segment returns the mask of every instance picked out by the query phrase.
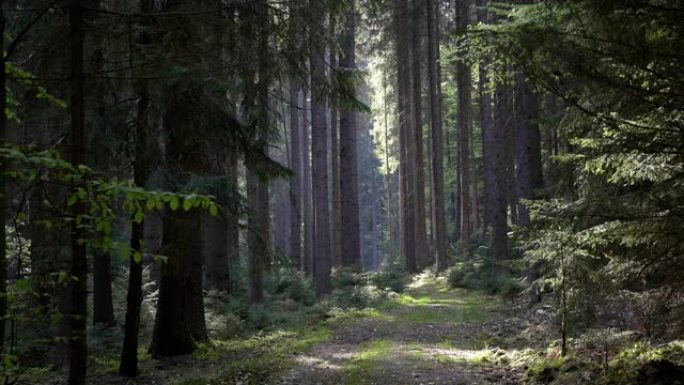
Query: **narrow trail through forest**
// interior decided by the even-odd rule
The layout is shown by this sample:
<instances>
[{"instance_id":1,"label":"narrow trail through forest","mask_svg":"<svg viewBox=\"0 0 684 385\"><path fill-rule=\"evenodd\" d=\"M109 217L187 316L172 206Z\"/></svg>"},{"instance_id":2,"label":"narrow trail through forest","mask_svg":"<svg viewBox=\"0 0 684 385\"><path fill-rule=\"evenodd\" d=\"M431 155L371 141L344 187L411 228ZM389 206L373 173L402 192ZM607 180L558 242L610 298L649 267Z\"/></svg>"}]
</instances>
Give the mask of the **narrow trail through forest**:
<instances>
[{"instance_id":1,"label":"narrow trail through forest","mask_svg":"<svg viewBox=\"0 0 684 385\"><path fill-rule=\"evenodd\" d=\"M544 353L553 335L553 315L542 306L531 312L521 299L517 303L469 290L448 288L445 277L436 278L429 272L414 278L403 293L388 293L387 297L364 309L328 309L327 319L259 332L250 336L242 336L203 344L191 355L158 359L144 358L141 376L127 381L116 374L115 365L109 365L109 361L95 367L89 379L89 384L106 385L147 385L158 384L191 385L265 384L272 385L358 385L411 384L436 385L521 384L529 357Z\"/></svg>"},{"instance_id":2,"label":"narrow trail through forest","mask_svg":"<svg viewBox=\"0 0 684 385\"><path fill-rule=\"evenodd\" d=\"M529 321L515 317L510 308L499 299L463 290L449 290L442 282L431 279L417 279L405 293L389 300L377 309L361 313L359 317L333 325L330 337L297 357L297 365L273 384L489 384L520 384L523 369L510 366L508 358L516 344L508 342L530 326Z\"/></svg>"}]
</instances>

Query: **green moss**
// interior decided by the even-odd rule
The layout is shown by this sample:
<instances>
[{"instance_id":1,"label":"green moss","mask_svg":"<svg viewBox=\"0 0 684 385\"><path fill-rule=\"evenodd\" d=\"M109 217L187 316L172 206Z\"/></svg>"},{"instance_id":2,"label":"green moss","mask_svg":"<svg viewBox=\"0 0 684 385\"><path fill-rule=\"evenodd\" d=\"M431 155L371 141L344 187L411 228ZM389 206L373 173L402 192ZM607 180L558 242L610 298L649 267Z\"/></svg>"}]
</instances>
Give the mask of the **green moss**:
<instances>
[{"instance_id":1,"label":"green moss","mask_svg":"<svg viewBox=\"0 0 684 385\"><path fill-rule=\"evenodd\" d=\"M526 373L526 380L533 382L550 383L557 377L560 369L564 362L563 356L551 359L542 359L534 361L529 367Z\"/></svg>"},{"instance_id":2,"label":"green moss","mask_svg":"<svg viewBox=\"0 0 684 385\"><path fill-rule=\"evenodd\" d=\"M94 356L91 358L93 365L93 371L98 374L116 373L119 368L119 361L118 357L112 356Z\"/></svg>"},{"instance_id":3,"label":"green moss","mask_svg":"<svg viewBox=\"0 0 684 385\"><path fill-rule=\"evenodd\" d=\"M633 382L636 378L638 369L650 361L663 360L671 361L676 364L680 365L684 364L684 341L674 341L665 345L655 348L644 342L638 342L616 355L609 363L608 370L606 373L606 382L610 384L616 384Z\"/></svg>"}]
</instances>

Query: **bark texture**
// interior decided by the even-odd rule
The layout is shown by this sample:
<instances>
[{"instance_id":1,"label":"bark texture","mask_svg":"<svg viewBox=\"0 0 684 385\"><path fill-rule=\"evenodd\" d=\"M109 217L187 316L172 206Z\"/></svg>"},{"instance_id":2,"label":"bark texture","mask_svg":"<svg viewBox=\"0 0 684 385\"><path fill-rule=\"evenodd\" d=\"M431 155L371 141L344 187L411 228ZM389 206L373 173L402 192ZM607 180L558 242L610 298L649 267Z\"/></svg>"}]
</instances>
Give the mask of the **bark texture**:
<instances>
[{"instance_id":1,"label":"bark texture","mask_svg":"<svg viewBox=\"0 0 684 385\"><path fill-rule=\"evenodd\" d=\"M71 326L69 376L68 381L70 385L85 385L86 375L87 349L86 319L87 315L87 259L85 239L86 235L81 221L86 213L86 207L84 202L77 202L72 209L72 214L75 219L71 228L71 276L75 279L71 283L71 301L70 328ZM70 49L70 106L71 128L71 164L76 165L85 164L85 108L84 67L84 35L82 13L82 4L80 0L72 0L69 9ZM72 193L79 187L79 182L75 182Z\"/></svg>"},{"instance_id":2,"label":"bark texture","mask_svg":"<svg viewBox=\"0 0 684 385\"><path fill-rule=\"evenodd\" d=\"M469 66L464 58L465 52L461 52L456 64L456 74L458 98L458 115L457 119L458 131L458 152L460 183L459 190L460 196L459 200L460 208L460 239L463 254L468 256L471 231L471 139L472 132L471 115L471 104L472 80ZM461 36L465 36L469 20L469 0L457 0L456 5L456 31Z\"/></svg>"},{"instance_id":3,"label":"bark texture","mask_svg":"<svg viewBox=\"0 0 684 385\"><path fill-rule=\"evenodd\" d=\"M414 273L418 271L415 252L415 215L414 192L415 182L414 165L410 142L414 141L413 132L412 106L411 99L411 80L409 46L409 36L406 30L409 19L409 9L407 0L393 0L393 22L397 62L397 106L399 127L400 191L400 254L405 262L407 273Z\"/></svg>"},{"instance_id":4,"label":"bark texture","mask_svg":"<svg viewBox=\"0 0 684 385\"><path fill-rule=\"evenodd\" d=\"M425 181L425 172L423 138L423 129L422 86L423 44L422 40L423 32L423 26L424 0L412 0L411 41L411 62L412 78L411 82L414 125L414 146L415 178L414 190L415 194L414 204L415 216L416 263L418 270L422 270L427 265L428 253L426 226Z\"/></svg>"},{"instance_id":5,"label":"bark texture","mask_svg":"<svg viewBox=\"0 0 684 385\"><path fill-rule=\"evenodd\" d=\"M359 199L357 161L357 121L356 112L345 106L347 102L341 109L340 122L340 195L341 225L341 239L345 240L341 244L342 265L358 269L361 263L359 225ZM346 30L342 39L342 54L340 60L340 71L345 71L349 77L356 68L356 15L354 7L354 1L349 1L350 10L346 14Z\"/></svg>"},{"instance_id":6,"label":"bark texture","mask_svg":"<svg viewBox=\"0 0 684 385\"><path fill-rule=\"evenodd\" d=\"M328 169L327 165L328 155L327 139L328 135L326 116L327 98L324 88L326 82L325 65L325 48L320 38L326 34L323 24L325 17L324 4L318 0L310 0L309 9L312 20L310 27L310 48L311 94L311 144L313 160L312 165L312 180L314 216L314 240L313 271L315 291L319 297L329 293L331 289L330 282L330 271L331 267L330 252L330 224L328 186Z\"/></svg>"},{"instance_id":7,"label":"bark texture","mask_svg":"<svg viewBox=\"0 0 684 385\"><path fill-rule=\"evenodd\" d=\"M435 249L436 271L441 272L448 267L448 257L446 253L446 227L444 198L443 151L443 139L441 82L439 78L439 20L435 0L427 0L428 42L428 67L430 98L431 126L432 156L432 203Z\"/></svg>"}]
</instances>

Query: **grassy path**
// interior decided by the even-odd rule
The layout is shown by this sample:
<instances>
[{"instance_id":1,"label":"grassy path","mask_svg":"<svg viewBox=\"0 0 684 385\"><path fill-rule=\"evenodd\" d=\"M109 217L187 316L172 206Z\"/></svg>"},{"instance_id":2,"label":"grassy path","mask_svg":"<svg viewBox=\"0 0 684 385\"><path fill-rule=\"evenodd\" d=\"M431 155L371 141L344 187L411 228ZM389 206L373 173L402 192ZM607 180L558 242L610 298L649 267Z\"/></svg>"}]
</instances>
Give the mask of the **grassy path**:
<instances>
[{"instance_id":1,"label":"grassy path","mask_svg":"<svg viewBox=\"0 0 684 385\"><path fill-rule=\"evenodd\" d=\"M326 341L315 344L307 351L296 358L297 365L273 384L484 384L488 383L509 384L519 383L518 372L497 361L497 352L489 348L490 343L500 337L506 324L501 311L503 306L499 299L459 290L447 290L443 282L424 277L415 281L404 294L389 300L377 309L361 312L358 316L331 325L331 335ZM506 352L501 351L500 356L505 356Z\"/></svg>"},{"instance_id":2,"label":"grassy path","mask_svg":"<svg viewBox=\"0 0 684 385\"><path fill-rule=\"evenodd\" d=\"M371 309L334 311L324 322L321 314L315 317L316 321L291 322L291 326L258 333L248 337L214 341L202 345L191 355L156 360L146 357L142 364L142 374L136 379L128 380L116 375L117 356L98 361L90 370L89 385L152 385L163 384L182 385L277 384L326 385L330 384L391 385L417 384L430 385L520 384L523 370L517 355L539 335L548 334L537 330L520 309L513 310L499 298L464 290L448 290L443 278L436 279L428 274L416 277L403 294L390 296ZM63 383L56 379L34 383L54 384Z\"/></svg>"}]
</instances>

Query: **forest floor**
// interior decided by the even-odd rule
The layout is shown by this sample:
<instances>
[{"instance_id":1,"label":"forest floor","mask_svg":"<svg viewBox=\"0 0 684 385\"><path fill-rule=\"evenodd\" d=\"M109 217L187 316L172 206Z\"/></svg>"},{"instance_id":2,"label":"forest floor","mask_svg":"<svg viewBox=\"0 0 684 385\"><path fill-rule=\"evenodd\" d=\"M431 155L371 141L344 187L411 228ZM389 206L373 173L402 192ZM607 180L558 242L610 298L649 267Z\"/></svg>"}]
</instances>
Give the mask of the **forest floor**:
<instances>
[{"instance_id":1,"label":"forest floor","mask_svg":"<svg viewBox=\"0 0 684 385\"><path fill-rule=\"evenodd\" d=\"M140 351L141 373L136 379L124 379L118 375L118 349L99 347L92 343L88 383L95 385L245 385L258 384L281 385L385 385L410 385L545 384L564 385L584 383L593 384L684 384L684 381L646 382L650 379L684 379L684 341L648 344L627 329L607 339L606 329L575 336L572 340L572 354L561 358L558 340L558 323L550 295L531 309L523 298L513 301L475 291L449 288L444 277L436 278L428 272L413 278L403 294L381 291L374 287L351 287L351 291L333 293L332 298L312 305L299 304L286 296L274 294L262 309L251 309L263 317L264 329L222 338L215 334L210 343L204 343L191 355L159 359L151 358L143 345ZM65 383L64 374L41 368L22 374L15 384L57 385ZM336 307L341 299L353 300L359 294L363 296L379 295L367 306L357 309ZM226 320L212 323L214 330L228 330ZM260 320L251 317L252 326Z\"/></svg>"},{"instance_id":2,"label":"forest floor","mask_svg":"<svg viewBox=\"0 0 684 385\"><path fill-rule=\"evenodd\" d=\"M520 384L526 368L510 364L510 357L518 348L508 342L531 325L530 320L516 317L512 308L499 298L463 290L449 290L443 281L419 276L404 293L387 301L373 310L362 312L356 317L331 324L331 335L326 341L315 344L307 351L296 358L297 365L272 383L277 384L452 384Z\"/></svg>"},{"instance_id":3,"label":"forest floor","mask_svg":"<svg viewBox=\"0 0 684 385\"><path fill-rule=\"evenodd\" d=\"M556 336L552 312L543 306L531 312L524 303L512 304L510 300L462 289L449 289L445 280L427 273L414 278L402 294L390 293L369 307L355 310L327 310L306 321L292 322L286 327L269 329L252 335L221 340L201 345L192 355L155 360L141 350L141 375L135 379L124 379L117 375L118 355L112 354L110 358L96 356L89 370L89 384L106 385L134 385L171 384L175 385L280 384L324 385L329 384L415 384L432 385L521 384L531 361L548 358L549 338ZM25 383L59 384L64 379L51 376L51 380Z\"/></svg>"},{"instance_id":4,"label":"forest floor","mask_svg":"<svg viewBox=\"0 0 684 385\"><path fill-rule=\"evenodd\" d=\"M161 360L148 359L143 364L143 373L138 379L125 381L113 375L92 376L92 384L165 384L188 385L213 384L297 384L308 385L343 384L455 384L520 384L527 368L516 356L521 352L539 351L547 346L546 336L552 332L544 329L550 315L543 312L529 313L520 305L514 306L500 298L462 289L448 289L444 278L435 279L431 274L425 274L414 279L404 293L391 295L373 307L359 310L342 310L331 316L322 324L305 325L298 328L273 331L244 339L217 341L203 346L192 356Z\"/></svg>"}]
</instances>

